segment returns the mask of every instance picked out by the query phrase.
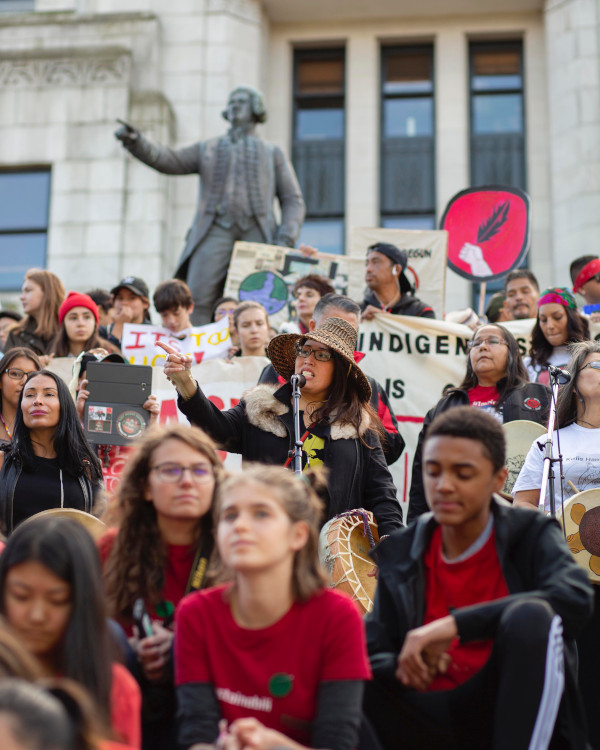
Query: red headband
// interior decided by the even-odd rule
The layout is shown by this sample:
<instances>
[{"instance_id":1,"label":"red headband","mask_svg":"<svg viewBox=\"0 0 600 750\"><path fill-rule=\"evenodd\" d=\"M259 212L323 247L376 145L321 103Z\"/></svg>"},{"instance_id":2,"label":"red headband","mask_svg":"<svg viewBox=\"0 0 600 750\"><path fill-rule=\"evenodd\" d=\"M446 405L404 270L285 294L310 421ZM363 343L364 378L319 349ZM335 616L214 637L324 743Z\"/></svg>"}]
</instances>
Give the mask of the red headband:
<instances>
[{"instance_id":1,"label":"red headband","mask_svg":"<svg viewBox=\"0 0 600 750\"><path fill-rule=\"evenodd\" d=\"M594 276L600 273L600 258L591 261L585 265L576 277L573 288L573 292L576 293L580 290L582 286Z\"/></svg>"}]
</instances>

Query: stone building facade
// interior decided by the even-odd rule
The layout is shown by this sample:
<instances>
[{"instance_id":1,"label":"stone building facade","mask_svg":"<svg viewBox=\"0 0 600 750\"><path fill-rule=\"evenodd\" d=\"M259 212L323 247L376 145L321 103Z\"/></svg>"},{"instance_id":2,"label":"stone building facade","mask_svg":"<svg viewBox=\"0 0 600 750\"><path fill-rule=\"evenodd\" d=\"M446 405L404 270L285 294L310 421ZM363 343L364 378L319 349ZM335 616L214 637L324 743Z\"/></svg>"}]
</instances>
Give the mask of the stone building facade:
<instances>
[{"instance_id":1,"label":"stone building facade","mask_svg":"<svg viewBox=\"0 0 600 750\"><path fill-rule=\"evenodd\" d=\"M293 155L310 210L304 238L344 252L353 226L435 226L450 196L474 182L474 164L494 140L477 139L473 124L480 106L511 155L522 149L514 180L523 182L532 199L532 244L529 263L543 285L568 282L568 265L576 255L600 253L600 0L430 0L419 7L405 0L325 1L249 0L0 0L0 196L9 199L0 215L0 300L9 301L32 257L62 277L68 289L109 288L125 274L144 276L151 287L171 275L193 215L198 191L197 177L163 177L126 156L113 136L117 118L133 123L156 141L178 147L222 133L227 125L220 117L229 90L243 82L264 90L269 118L261 133ZM498 93L518 112L519 134L495 121L486 108ZM447 309L470 305L470 289L465 282L449 272ZM20 177L43 172L48 190L33 191ZM28 206L43 200L36 219L28 217ZM27 245L30 230L38 234L32 255ZM431 75L423 84L423 66L430 63ZM505 66L517 59L518 75ZM478 100L488 81L488 100Z\"/></svg>"}]
</instances>

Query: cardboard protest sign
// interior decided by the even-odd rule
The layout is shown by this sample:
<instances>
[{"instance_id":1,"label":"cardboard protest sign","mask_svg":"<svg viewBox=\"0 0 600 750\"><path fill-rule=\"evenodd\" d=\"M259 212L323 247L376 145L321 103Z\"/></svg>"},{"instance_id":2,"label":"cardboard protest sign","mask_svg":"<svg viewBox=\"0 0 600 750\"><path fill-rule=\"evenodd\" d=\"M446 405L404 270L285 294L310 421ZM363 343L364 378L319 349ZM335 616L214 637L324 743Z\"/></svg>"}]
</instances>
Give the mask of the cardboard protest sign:
<instances>
[{"instance_id":1,"label":"cardboard protest sign","mask_svg":"<svg viewBox=\"0 0 600 750\"><path fill-rule=\"evenodd\" d=\"M271 324L277 327L295 315L294 304L291 291L297 279L309 274L315 274L325 277L339 294L347 295L358 300L362 299L362 289L364 285L364 261L349 256L320 253L316 256L307 257L293 249L257 243L236 242L226 281L224 294L242 300L251 299L261 303L267 310Z\"/></svg>"},{"instance_id":2,"label":"cardboard protest sign","mask_svg":"<svg viewBox=\"0 0 600 750\"><path fill-rule=\"evenodd\" d=\"M351 241L350 252L352 257L360 260L361 264L360 277L361 294L352 298L358 301L363 299L365 290L364 269L368 246L378 242L390 243L407 252L408 265L404 273L415 290L415 295L434 309L436 318L442 318L444 312L446 263L448 238L447 232L439 230L406 230L382 228L353 228L351 232Z\"/></svg>"},{"instance_id":3,"label":"cardboard protest sign","mask_svg":"<svg viewBox=\"0 0 600 750\"><path fill-rule=\"evenodd\" d=\"M122 344L121 349L125 358L129 363L155 366L164 364L165 352L155 345L159 341L169 344L185 354L192 356L196 364L208 360L225 357L231 345L229 330L228 318L226 317L219 321L205 326L187 329L176 336L162 326L125 324L123 328Z\"/></svg>"},{"instance_id":4,"label":"cardboard protest sign","mask_svg":"<svg viewBox=\"0 0 600 750\"><path fill-rule=\"evenodd\" d=\"M465 189L458 193L449 201L439 225L448 232L448 266L461 276L473 282L486 282L503 277L522 262L529 248L530 236L530 200L528 194L517 188L498 186Z\"/></svg>"}]
</instances>

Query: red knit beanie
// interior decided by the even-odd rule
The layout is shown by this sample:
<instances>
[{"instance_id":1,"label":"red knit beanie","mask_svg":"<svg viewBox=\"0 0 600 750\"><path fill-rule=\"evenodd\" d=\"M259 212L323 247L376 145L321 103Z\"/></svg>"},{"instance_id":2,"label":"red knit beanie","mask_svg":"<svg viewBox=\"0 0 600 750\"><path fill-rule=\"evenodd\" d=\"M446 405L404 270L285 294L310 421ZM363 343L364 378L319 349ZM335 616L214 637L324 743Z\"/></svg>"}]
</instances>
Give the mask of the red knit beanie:
<instances>
[{"instance_id":1,"label":"red knit beanie","mask_svg":"<svg viewBox=\"0 0 600 750\"><path fill-rule=\"evenodd\" d=\"M74 292L69 292L65 300L59 308L59 324L62 324L65 315L72 309L76 307L83 307L88 309L94 314L97 326L99 323L99 312L96 304L91 297L85 294Z\"/></svg>"}]
</instances>

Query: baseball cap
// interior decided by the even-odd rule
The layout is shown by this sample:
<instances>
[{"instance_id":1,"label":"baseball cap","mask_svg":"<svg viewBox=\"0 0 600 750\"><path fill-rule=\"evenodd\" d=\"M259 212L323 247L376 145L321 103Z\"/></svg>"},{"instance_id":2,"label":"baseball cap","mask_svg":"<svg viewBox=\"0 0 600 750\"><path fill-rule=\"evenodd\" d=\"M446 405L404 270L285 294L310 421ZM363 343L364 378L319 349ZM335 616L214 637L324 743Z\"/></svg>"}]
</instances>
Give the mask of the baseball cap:
<instances>
[{"instance_id":1,"label":"baseball cap","mask_svg":"<svg viewBox=\"0 0 600 750\"><path fill-rule=\"evenodd\" d=\"M126 288L134 294L138 296L142 296L149 299L149 290L147 285L141 278L132 276L127 276L122 279L118 285L111 290L111 294L116 295L121 288Z\"/></svg>"}]
</instances>

